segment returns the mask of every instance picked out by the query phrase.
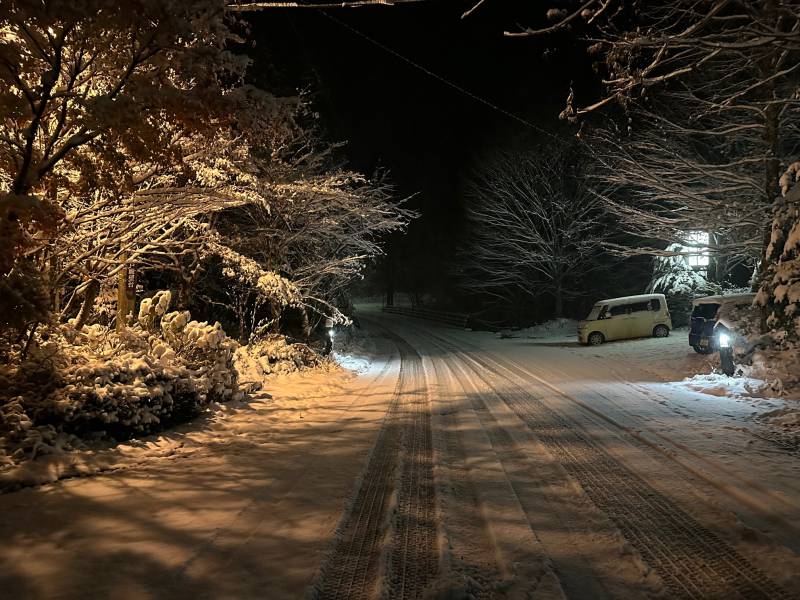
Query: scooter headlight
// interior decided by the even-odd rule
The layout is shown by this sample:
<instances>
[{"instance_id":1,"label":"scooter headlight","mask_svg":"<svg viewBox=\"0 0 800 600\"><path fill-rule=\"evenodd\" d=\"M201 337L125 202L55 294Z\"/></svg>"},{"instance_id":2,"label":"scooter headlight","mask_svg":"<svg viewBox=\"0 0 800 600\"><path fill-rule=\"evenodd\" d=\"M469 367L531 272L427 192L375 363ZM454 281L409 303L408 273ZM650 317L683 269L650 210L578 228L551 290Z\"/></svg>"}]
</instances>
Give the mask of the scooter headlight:
<instances>
[{"instance_id":1,"label":"scooter headlight","mask_svg":"<svg viewBox=\"0 0 800 600\"><path fill-rule=\"evenodd\" d=\"M721 331L718 335L718 344L720 348L726 348L730 347L731 343L731 338L729 334Z\"/></svg>"}]
</instances>

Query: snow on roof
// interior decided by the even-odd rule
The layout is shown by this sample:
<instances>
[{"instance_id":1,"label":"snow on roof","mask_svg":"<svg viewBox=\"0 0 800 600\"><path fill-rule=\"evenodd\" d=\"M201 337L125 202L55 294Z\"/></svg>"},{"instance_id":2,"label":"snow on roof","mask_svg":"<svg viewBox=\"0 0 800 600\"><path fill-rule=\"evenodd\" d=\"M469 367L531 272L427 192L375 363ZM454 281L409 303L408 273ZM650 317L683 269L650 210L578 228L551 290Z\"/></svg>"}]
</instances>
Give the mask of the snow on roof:
<instances>
[{"instance_id":1,"label":"snow on roof","mask_svg":"<svg viewBox=\"0 0 800 600\"><path fill-rule=\"evenodd\" d=\"M699 298L693 300L693 307L702 304L727 304L739 302L751 302L755 299L756 293L746 293L744 294L718 295Z\"/></svg>"},{"instance_id":2,"label":"snow on roof","mask_svg":"<svg viewBox=\"0 0 800 600\"><path fill-rule=\"evenodd\" d=\"M641 295L637 295L622 297L613 298L601 300L597 301L596 304L617 303L628 302L643 301L653 299L665 299L664 294L643 294Z\"/></svg>"}]
</instances>

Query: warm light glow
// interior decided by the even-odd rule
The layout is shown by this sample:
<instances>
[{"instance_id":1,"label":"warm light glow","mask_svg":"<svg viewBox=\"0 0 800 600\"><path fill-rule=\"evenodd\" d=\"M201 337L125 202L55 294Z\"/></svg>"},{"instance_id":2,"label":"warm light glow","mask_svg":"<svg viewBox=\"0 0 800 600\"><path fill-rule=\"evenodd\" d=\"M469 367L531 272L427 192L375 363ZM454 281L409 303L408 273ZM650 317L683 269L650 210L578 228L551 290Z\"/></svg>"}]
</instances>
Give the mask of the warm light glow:
<instances>
[{"instance_id":1,"label":"warm light glow","mask_svg":"<svg viewBox=\"0 0 800 600\"><path fill-rule=\"evenodd\" d=\"M709 233L701 230L693 230L682 233L685 240L684 247L688 250L695 250L695 252L687 253L686 258L689 265L696 268L703 268L709 266L709 257L708 246L710 239Z\"/></svg>"}]
</instances>

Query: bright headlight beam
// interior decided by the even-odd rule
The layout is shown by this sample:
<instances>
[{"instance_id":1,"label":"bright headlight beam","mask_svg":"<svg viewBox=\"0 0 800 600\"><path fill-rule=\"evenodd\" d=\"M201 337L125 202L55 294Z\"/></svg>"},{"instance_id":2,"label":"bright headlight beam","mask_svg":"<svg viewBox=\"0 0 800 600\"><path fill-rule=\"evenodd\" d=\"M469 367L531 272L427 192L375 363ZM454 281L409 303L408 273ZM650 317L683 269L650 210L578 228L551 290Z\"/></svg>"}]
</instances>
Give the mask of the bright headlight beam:
<instances>
[{"instance_id":1,"label":"bright headlight beam","mask_svg":"<svg viewBox=\"0 0 800 600\"><path fill-rule=\"evenodd\" d=\"M725 333L722 333L718 334L718 341L719 345L721 348L725 348L730 347L730 338L729 334Z\"/></svg>"}]
</instances>

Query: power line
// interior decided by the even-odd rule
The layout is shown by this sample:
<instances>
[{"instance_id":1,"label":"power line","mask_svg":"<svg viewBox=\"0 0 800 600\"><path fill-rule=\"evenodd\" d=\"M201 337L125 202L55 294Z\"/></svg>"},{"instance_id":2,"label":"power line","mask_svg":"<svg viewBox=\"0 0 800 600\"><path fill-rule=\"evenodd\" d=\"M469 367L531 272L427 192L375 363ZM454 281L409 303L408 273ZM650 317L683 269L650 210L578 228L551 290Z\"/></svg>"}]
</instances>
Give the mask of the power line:
<instances>
[{"instance_id":1,"label":"power line","mask_svg":"<svg viewBox=\"0 0 800 600\"><path fill-rule=\"evenodd\" d=\"M383 6L391 6L424 2L428 0L350 0L352 1L330 2L322 2L318 3L308 2L284 1L266 2L257 1L251 2L242 2L236 1L227 5L226 8L231 11L240 12L257 11L267 9L284 9L288 8L297 9L340 8L353 8Z\"/></svg>"},{"instance_id":2,"label":"power line","mask_svg":"<svg viewBox=\"0 0 800 600\"><path fill-rule=\"evenodd\" d=\"M543 133L557 140L555 135L544 129L476 94L436 73L369 36L357 29L322 10L318 11L331 20L372 44L446 85L482 104L538 132Z\"/></svg>"}]
</instances>

